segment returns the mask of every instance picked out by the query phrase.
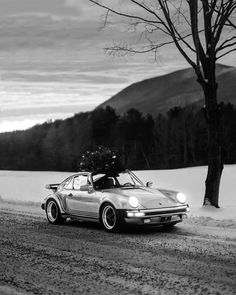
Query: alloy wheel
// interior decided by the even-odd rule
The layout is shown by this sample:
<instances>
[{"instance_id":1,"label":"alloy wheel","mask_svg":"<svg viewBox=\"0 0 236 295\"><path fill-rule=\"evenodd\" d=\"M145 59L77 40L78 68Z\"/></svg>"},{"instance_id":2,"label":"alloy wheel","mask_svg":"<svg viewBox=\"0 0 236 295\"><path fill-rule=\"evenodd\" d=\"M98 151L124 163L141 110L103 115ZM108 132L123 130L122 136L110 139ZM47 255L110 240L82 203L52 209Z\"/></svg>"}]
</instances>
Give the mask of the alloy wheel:
<instances>
[{"instance_id":1,"label":"alloy wheel","mask_svg":"<svg viewBox=\"0 0 236 295\"><path fill-rule=\"evenodd\" d=\"M53 201L50 201L47 205L47 216L50 222L55 223L57 221L58 215L58 208L57 204Z\"/></svg>"},{"instance_id":2,"label":"alloy wheel","mask_svg":"<svg viewBox=\"0 0 236 295\"><path fill-rule=\"evenodd\" d=\"M117 220L116 213L114 207L110 205L106 205L103 209L102 214L102 220L104 227L108 230L113 230L115 228Z\"/></svg>"}]
</instances>

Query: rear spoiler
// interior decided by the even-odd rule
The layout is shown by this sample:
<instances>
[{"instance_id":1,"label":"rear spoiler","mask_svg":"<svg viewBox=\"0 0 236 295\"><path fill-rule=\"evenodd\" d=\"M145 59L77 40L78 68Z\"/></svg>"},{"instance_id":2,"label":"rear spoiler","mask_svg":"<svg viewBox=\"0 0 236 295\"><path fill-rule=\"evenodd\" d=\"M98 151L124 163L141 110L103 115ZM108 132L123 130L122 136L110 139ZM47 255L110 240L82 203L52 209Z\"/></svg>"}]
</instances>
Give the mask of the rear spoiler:
<instances>
[{"instance_id":1,"label":"rear spoiler","mask_svg":"<svg viewBox=\"0 0 236 295\"><path fill-rule=\"evenodd\" d=\"M55 192L60 184L47 184L46 183L45 188L50 189L51 189Z\"/></svg>"}]
</instances>

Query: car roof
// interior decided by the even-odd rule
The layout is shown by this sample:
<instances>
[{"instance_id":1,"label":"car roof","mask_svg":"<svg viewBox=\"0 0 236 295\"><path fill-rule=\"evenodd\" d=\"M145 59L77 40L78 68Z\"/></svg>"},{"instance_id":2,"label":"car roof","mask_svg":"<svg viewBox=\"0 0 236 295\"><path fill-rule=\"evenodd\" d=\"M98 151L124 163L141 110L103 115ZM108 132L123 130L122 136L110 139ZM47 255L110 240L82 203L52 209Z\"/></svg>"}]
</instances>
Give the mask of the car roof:
<instances>
[{"instance_id":1,"label":"car roof","mask_svg":"<svg viewBox=\"0 0 236 295\"><path fill-rule=\"evenodd\" d=\"M100 174L111 175L117 173L131 172L128 170L123 170L125 171L113 172L109 172L103 171L105 172L101 171L100 172L90 171L81 171L77 172L70 176L71 177L79 175L95 175Z\"/></svg>"}]
</instances>

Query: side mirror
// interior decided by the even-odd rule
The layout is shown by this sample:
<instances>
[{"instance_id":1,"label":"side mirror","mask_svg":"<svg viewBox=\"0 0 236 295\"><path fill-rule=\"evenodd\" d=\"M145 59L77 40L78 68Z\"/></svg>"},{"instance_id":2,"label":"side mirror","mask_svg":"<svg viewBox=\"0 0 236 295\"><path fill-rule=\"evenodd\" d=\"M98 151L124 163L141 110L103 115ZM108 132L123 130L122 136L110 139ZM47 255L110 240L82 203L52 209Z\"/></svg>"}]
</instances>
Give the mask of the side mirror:
<instances>
[{"instance_id":1,"label":"side mirror","mask_svg":"<svg viewBox=\"0 0 236 295\"><path fill-rule=\"evenodd\" d=\"M83 191L92 192L93 190L92 186L87 184L88 185L81 185L80 187L80 191Z\"/></svg>"},{"instance_id":2,"label":"side mirror","mask_svg":"<svg viewBox=\"0 0 236 295\"><path fill-rule=\"evenodd\" d=\"M150 182L150 181L146 183L146 187L151 188L153 184L153 182Z\"/></svg>"}]
</instances>

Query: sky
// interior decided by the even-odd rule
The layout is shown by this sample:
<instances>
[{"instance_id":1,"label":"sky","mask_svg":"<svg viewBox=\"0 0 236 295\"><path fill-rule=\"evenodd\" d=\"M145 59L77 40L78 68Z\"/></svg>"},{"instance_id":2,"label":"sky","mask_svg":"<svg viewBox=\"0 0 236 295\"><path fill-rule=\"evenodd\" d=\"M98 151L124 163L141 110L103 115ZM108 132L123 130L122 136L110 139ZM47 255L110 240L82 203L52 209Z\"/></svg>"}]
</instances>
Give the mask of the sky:
<instances>
[{"instance_id":1,"label":"sky","mask_svg":"<svg viewBox=\"0 0 236 295\"><path fill-rule=\"evenodd\" d=\"M143 54L124 56L111 56L105 53L104 48L119 42L133 41L138 42L139 34L126 28L121 21L115 20L113 24L108 23L104 28L104 11L86 0L0 0L0 132L24 129L49 120L62 119L72 116L76 113L91 110L101 103L132 83L171 72L188 67L188 65L173 47L167 47L159 52L156 57L152 54ZM234 54L224 58L223 63L236 66L236 58ZM122 4L122 0L115 0Z\"/></svg>"}]
</instances>

